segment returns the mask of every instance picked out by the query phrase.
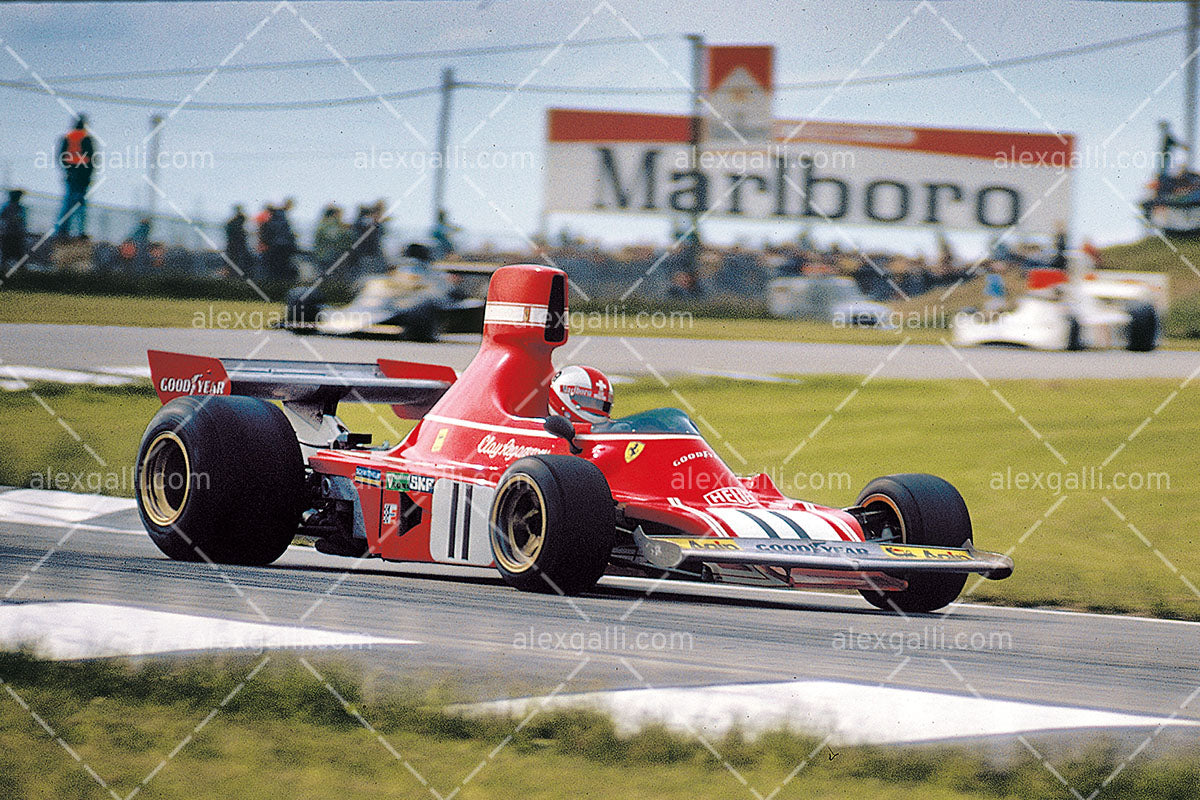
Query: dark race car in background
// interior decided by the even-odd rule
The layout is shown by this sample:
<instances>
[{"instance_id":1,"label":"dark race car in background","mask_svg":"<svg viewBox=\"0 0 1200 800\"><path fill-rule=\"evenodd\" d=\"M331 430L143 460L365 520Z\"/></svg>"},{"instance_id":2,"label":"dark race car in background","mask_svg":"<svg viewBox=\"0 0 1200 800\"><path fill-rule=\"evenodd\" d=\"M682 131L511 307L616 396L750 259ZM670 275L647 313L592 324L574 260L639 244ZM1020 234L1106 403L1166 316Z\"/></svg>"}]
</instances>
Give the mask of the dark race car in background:
<instances>
[{"instance_id":1,"label":"dark race car in background","mask_svg":"<svg viewBox=\"0 0 1200 800\"><path fill-rule=\"evenodd\" d=\"M282 327L299 334L314 333L330 335L369 335L390 336L428 342L437 341L443 333L477 333L482 330L487 282L498 265L483 263L447 261L429 262L422 258L407 257L385 274L368 277L360 281L354 299L347 306L337 307L326 304L319 283L295 287L288 293Z\"/></svg>"}]
</instances>

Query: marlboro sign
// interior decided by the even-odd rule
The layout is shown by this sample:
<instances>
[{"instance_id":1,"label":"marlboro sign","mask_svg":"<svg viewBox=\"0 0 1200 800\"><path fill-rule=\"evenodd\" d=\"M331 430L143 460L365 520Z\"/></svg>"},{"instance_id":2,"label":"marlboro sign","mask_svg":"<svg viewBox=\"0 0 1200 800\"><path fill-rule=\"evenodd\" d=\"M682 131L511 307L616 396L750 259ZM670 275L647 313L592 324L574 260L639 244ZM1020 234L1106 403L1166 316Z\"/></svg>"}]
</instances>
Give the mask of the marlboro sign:
<instances>
[{"instance_id":1,"label":"marlboro sign","mask_svg":"<svg viewBox=\"0 0 1200 800\"><path fill-rule=\"evenodd\" d=\"M700 153L692 159L690 116L568 109L549 109L545 207L548 212L592 212L678 215L693 212L736 218L1001 231L1015 225L1025 232L1050 232L1070 219L1070 179L1061 179L1072 163L1073 137L1045 133L772 119L772 47L713 47L708 50L706 99Z\"/></svg>"}]
</instances>

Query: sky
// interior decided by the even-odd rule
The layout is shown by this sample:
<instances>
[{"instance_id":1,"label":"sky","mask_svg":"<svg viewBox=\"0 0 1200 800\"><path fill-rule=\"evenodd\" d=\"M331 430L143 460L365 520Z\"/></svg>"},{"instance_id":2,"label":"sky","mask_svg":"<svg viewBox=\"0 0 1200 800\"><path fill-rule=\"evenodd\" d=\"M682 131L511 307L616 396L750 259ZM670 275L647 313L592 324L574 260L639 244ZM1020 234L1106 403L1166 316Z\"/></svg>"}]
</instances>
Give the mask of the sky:
<instances>
[{"instance_id":1,"label":"sky","mask_svg":"<svg viewBox=\"0 0 1200 800\"><path fill-rule=\"evenodd\" d=\"M429 229L432 212L432 172L424 158L433 148L438 114L437 94L351 106L264 112L198 110L191 102L255 103L365 96L436 86L443 67L453 67L459 80L577 86L677 87L690 68L685 33L699 33L711 44L774 44L779 83L912 71L1010 58L1181 25L1186 17L1183 3L879 2L668 2L657 0L533 3L487 2L143 4L16 4L0 9L0 81L44 80L49 89L34 93L0 87L0 173L7 184L58 195L62 177L51 159L72 112L86 112L110 163L92 197L96 202L145 207L150 190L137 157L154 111L61 97L61 89L166 100L178 109L160 128L161 147L176 162L158 171L158 210L190 219L222 220L234 202L253 210L289 196L297 200L293 218L304 229L331 200L349 208L382 198L391 209L397 239ZM1047 63L887 85L780 92L775 99L776 117L1071 133L1088 161L1072 176L1072 240L1111 244L1142 236L1133 208L1152 176L1159 118L1182 130L1184 34ZM447 205L453 220L472 235L511 245L543 224L614 242L669 242L668 222L659 219L558 215L542 220L545 108L553 106L686 113L686 94L630 93L593 95L461 90L453 93L451 143L466 156L485 151L505 168L455 167L447 175ZM622 44L249 73L226 72L78 83L62 77L122 71L226 65L601 38L624 37ZM878 227L839 232L817 227L817 239L849 238L863 247L932 252L931 233ZM800 232L797 223L710 223L702 231L712 240L783 241ZM963 248L979 247L980 237L961 237Z\"/></svg>"}]
</instances>

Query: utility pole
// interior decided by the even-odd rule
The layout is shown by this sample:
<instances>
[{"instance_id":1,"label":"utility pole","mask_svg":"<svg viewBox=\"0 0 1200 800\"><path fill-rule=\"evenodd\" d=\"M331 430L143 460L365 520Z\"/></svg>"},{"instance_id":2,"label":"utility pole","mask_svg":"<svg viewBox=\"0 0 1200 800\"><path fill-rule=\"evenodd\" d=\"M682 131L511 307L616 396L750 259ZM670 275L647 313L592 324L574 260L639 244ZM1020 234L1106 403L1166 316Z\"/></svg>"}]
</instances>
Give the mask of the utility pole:
<instances>
[{"instance_id":1,"label":"utility pole","mask_svg":"<svg viewBox=\"0 0 1200 800\"><path fill-rule=\"evenodd\" d=\"M699 34L687 34L686 38L691 45L692 74L690 142L691 169L698 171L700 167L701 140L703 128L702 111L702 94L704 83L705 48L703 36ZM690 232L687 238L687 247L689 270L695 276L698 266L700 243L699 227L701 212L697 207L690 212L689 225Z\"/></svg>"},{"instance_id":2,"label":"utility pole","mask_svg":"<svg viewBox=\"0 0 1200 800\"><path fill-rule=\"evenodd\" d=\"M447 171L449 127L450 123L452 93L455 87L454 74L452 67L445 67L442 72L439 119L436 140L438 160L434 174L433 215L433 223L435 227L446 214L445 201L445 180Z\"/></svg>"},{"instance_id":3,"label":"utility pole","mask_svg":"<svg viewBox=\"0 0 1200 800\"><path fill-rule=\"evenodd\" d=\"M147 175L150 184L147 188L146 215L152 226L156 213L158 198L158 183L160 142L163 117L159 115L153 115L150 119L150 134L147 150Z\"/></svg>"},{"instance_id":4,"label":"utility pole","mask_svg":"<svg viewBox=\"0 0 1200 800\"><path fill-rule=\"evenodd\" d=\"M1184 158L1189 169L1199 161L1194 155L1196 144L1197 84L1197 61L1198 33L1200 29L1200 0L1189 0L1187 11L1187 40L1185 57L1187 59L1185 79L1184 116L1184 138L1187 149Z\"/></svg>"}]
</instances>

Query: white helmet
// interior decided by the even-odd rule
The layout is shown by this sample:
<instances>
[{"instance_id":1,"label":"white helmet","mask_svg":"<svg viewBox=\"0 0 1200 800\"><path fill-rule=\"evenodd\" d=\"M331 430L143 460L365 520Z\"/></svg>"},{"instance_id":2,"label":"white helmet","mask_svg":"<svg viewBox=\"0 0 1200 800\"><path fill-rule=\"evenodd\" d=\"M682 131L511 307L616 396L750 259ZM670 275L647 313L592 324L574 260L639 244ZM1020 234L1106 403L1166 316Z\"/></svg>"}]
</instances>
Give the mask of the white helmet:
<instances>
[{"instance_id":1,"label":"white helmet","mask_svg":"<svg viewBox=\"0 0 1200 800\"><path fill-rule=\"evenodd\" d=\"M573 365L560 370L553 378L550 387L549 407L552 412L561 415L574 422L600 423L609 419L613 398L611 382L596 368Z\"/></svg>"}]
</instances>

